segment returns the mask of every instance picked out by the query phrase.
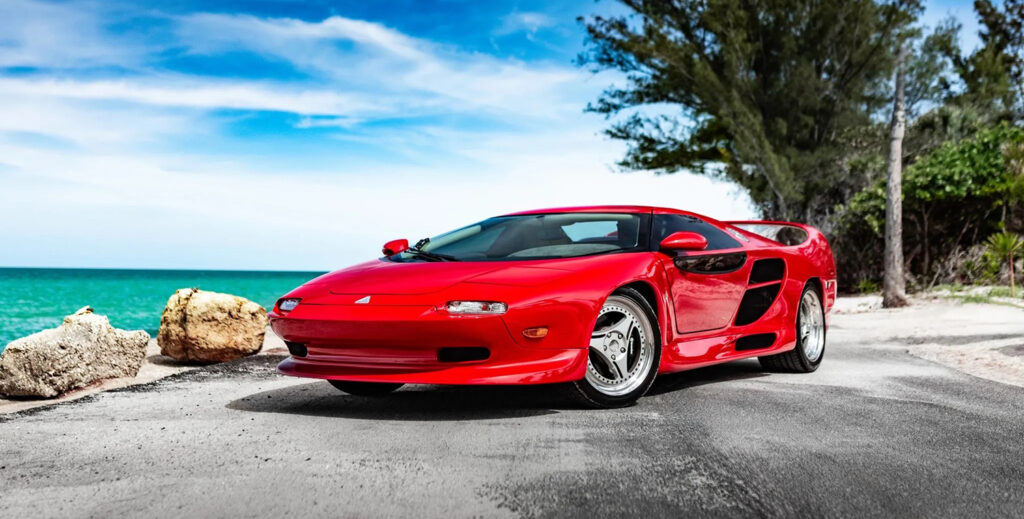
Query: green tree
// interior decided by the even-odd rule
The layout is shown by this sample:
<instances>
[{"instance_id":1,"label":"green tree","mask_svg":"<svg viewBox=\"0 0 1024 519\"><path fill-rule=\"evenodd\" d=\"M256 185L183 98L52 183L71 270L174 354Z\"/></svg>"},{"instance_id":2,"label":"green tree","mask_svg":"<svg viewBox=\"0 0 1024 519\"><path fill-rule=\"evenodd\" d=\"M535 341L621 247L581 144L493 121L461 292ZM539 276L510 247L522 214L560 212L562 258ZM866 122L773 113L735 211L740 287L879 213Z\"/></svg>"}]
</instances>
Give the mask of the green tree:
<instances>
[{"instance_id":1,"label":"green tree","mask_svg":"<svg viewBox=\"0 0 1024 519\"><path fill-rule=\"evenodd\" d=\"M973 137L944 144L907 167L902 181L906 260L911 273L932 277L936 260L955 250L976 244L985 236L1004 228L1020 228L1024 215L1024 199L1015 194L1023 181L1018 160L1024 156L1024 130L1004 124L977 131ZM834 242L843 285L850 287L863 279L876 279L881 270L882 245L885 211L885 182L882 178L850 200L846 211L840 220Z\"/></svg>"},{"instance_id":2,"label":"green tree","mask_svg":"<svg viewBox=\"0 0 1024 519\"><path fill-rule=\"evenodd\" d=\"M946 88L950 101L976 108L993 121L1006 120L1020 120L1024 114L1024 41L1024 0L1004 0L1001 10L992 0L976 0L974 6L981 28L980 32L981 46L968 54L963 53L957 40L960 24L954 20L945 21L946 31L936 38L935 44L951 62L959 82L946 82Z\"/></svg>"},{"instance_id":3,"label":"green tree","mask_svg":"<svg viewBox=\"0 0 1024 519\"><path fill-rule=\"evenodd\" d=\"M893 68L895 44L922 9L918 0L896 0L884 3L868 0L621 0L632 12L630 16L585 18L590 44L579 63L626 73L627 85L610 88L587 109L615 119L606 134L630 145L620 165L627 169L649 169L669 173L686 170L722 177L743 186L765 217L803 220L820 224L837 204L842 204L864 185L864 179L852 175L846 162L851 142L864 137L864 129L873 125L872 119L891 97L889 82Z\"/></svg>"}]
</instances>

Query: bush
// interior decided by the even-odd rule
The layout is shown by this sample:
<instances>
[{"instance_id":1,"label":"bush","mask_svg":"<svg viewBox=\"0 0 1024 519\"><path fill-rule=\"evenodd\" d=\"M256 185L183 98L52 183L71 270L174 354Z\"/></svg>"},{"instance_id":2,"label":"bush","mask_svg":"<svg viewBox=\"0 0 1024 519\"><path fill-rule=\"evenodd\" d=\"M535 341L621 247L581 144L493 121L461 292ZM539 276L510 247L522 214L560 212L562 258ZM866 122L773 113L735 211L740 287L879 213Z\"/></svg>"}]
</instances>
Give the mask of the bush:
<instances>
[{"instance_id":1,"label":"bush","mask_svg":"<svg viewBox=\"0 0 1024 519\"><path fill-rule=\"evenodd\" d=\"M998 262L994 261L984 245L977 245L967 248L957 247L939 261L936 265L932 278L928 281L929 285L934 283L959 285L984 284L991 284L997 282L999 267Z\"/></svg>"},{"instance_id":2,"label":"bush","mask_svg":"<svg viewBox=\"0 0 1024 519\"><path fill-rule=\"evenodd\" d=\"M870 279L862 279L857 283L856 288L856 292L863 294L877 293L879 290L879 285L874 281Z\"/></svg>"}]
</instances>

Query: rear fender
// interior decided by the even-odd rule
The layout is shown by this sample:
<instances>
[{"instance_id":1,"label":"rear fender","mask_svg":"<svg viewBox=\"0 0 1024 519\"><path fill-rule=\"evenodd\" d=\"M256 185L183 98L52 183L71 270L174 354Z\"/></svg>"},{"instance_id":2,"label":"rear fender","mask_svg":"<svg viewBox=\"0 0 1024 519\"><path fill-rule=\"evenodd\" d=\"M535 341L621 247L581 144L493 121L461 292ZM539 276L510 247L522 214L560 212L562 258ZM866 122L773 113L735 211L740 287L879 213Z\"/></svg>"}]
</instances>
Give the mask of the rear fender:
<instances>
[{"instance_id":1,"label":"rear fender","mask_svg":"<svg viewBox=\"0 0 1024 519\"><path fill-rule=\"evenodd\" d=\"M820 282L826 313L834 306L836 295L836 270L833 252L825 236L817 229L809 225L791 222L750 220L723 222L750 236L786 251L794 252L807 261L807 268L798 273L805 282L814 278ZM794 240L793 238L802 234L802 239Z\"/></svg>"}]
</instances>

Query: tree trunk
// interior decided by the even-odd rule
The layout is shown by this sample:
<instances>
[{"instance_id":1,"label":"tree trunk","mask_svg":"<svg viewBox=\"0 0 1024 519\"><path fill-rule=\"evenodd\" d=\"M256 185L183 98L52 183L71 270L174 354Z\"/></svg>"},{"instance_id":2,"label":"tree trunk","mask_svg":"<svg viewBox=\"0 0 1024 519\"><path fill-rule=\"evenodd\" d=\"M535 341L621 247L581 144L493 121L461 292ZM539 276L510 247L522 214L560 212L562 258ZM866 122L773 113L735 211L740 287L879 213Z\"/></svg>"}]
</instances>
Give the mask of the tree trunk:
<instances>
[{"instance_id":1,"label":"tree trunk","mask_svg":"<svg viewBox=\"0 0 1024 519\"><path fill-rule=\"evenodd\" d=\"M905 88L904 65L907 53L905 46L901 45L898 53L893 112L890 129L890 148L888 162L888 176L887 180L883 292L883 306L887 308L906 306L908 302L906 296L904 272L902 229L902 143L905 132Z\"/></svg>"},{"instance_id":2,"label":"tree trunk","mask_svg":"<svg viewBox=\"0 0 1024 519\"><path fill-rule=\"evenodd\" d=\"M1015 289L1014 271L1015 269L1014 261L1014 256L1013 252L1010 252L1009 257L1010 262L1009 267L1009 276L1010 286L1011 298L1016 298Z\"/></svg>"},{"instance_id":3,"label":"tree trunk","mask_svg":"<svg viewBox=\"0 0 1024 519\"><path fill-rule=\"evenodd\" d=\"M922 210L923 230L922 240L923 242L923 267L922 271L926 277L931 274L930 253L928 210Z\"/></svg>"}]
</instances>

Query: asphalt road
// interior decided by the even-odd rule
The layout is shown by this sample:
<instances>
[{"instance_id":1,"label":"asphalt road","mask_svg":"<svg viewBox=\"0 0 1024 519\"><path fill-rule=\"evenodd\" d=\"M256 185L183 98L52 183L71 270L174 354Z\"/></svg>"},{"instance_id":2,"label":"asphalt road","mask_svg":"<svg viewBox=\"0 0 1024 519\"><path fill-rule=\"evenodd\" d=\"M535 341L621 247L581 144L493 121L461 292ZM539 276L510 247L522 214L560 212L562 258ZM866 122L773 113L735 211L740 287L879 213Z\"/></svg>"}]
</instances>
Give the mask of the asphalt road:
<instances>
[{"instance_id":1,"label":"asphalt road","mask_svg":"<svg viewBox=\"0 0 1024 519\"><path fill-rule=\"evenodd\" d=\"M0 517L221 516L315 517L322 516L515 516L538 517L684 516L849 517L1008 517L1024 515L1024 389L972 377L906 354L907 344L926 342L949 344L1024 335L1024 311L997 307L966 320L956 306L947 306L835 317L823 368L810 375L766 374L752 360L660 378L651 394L629 409L598 411L573 409L545 388L464 388L412 386L386 398L368 399L343 395L325 383L276 376L267 358L253 358L44 409L0 417Z\"/></svg>"}]
</instances>

